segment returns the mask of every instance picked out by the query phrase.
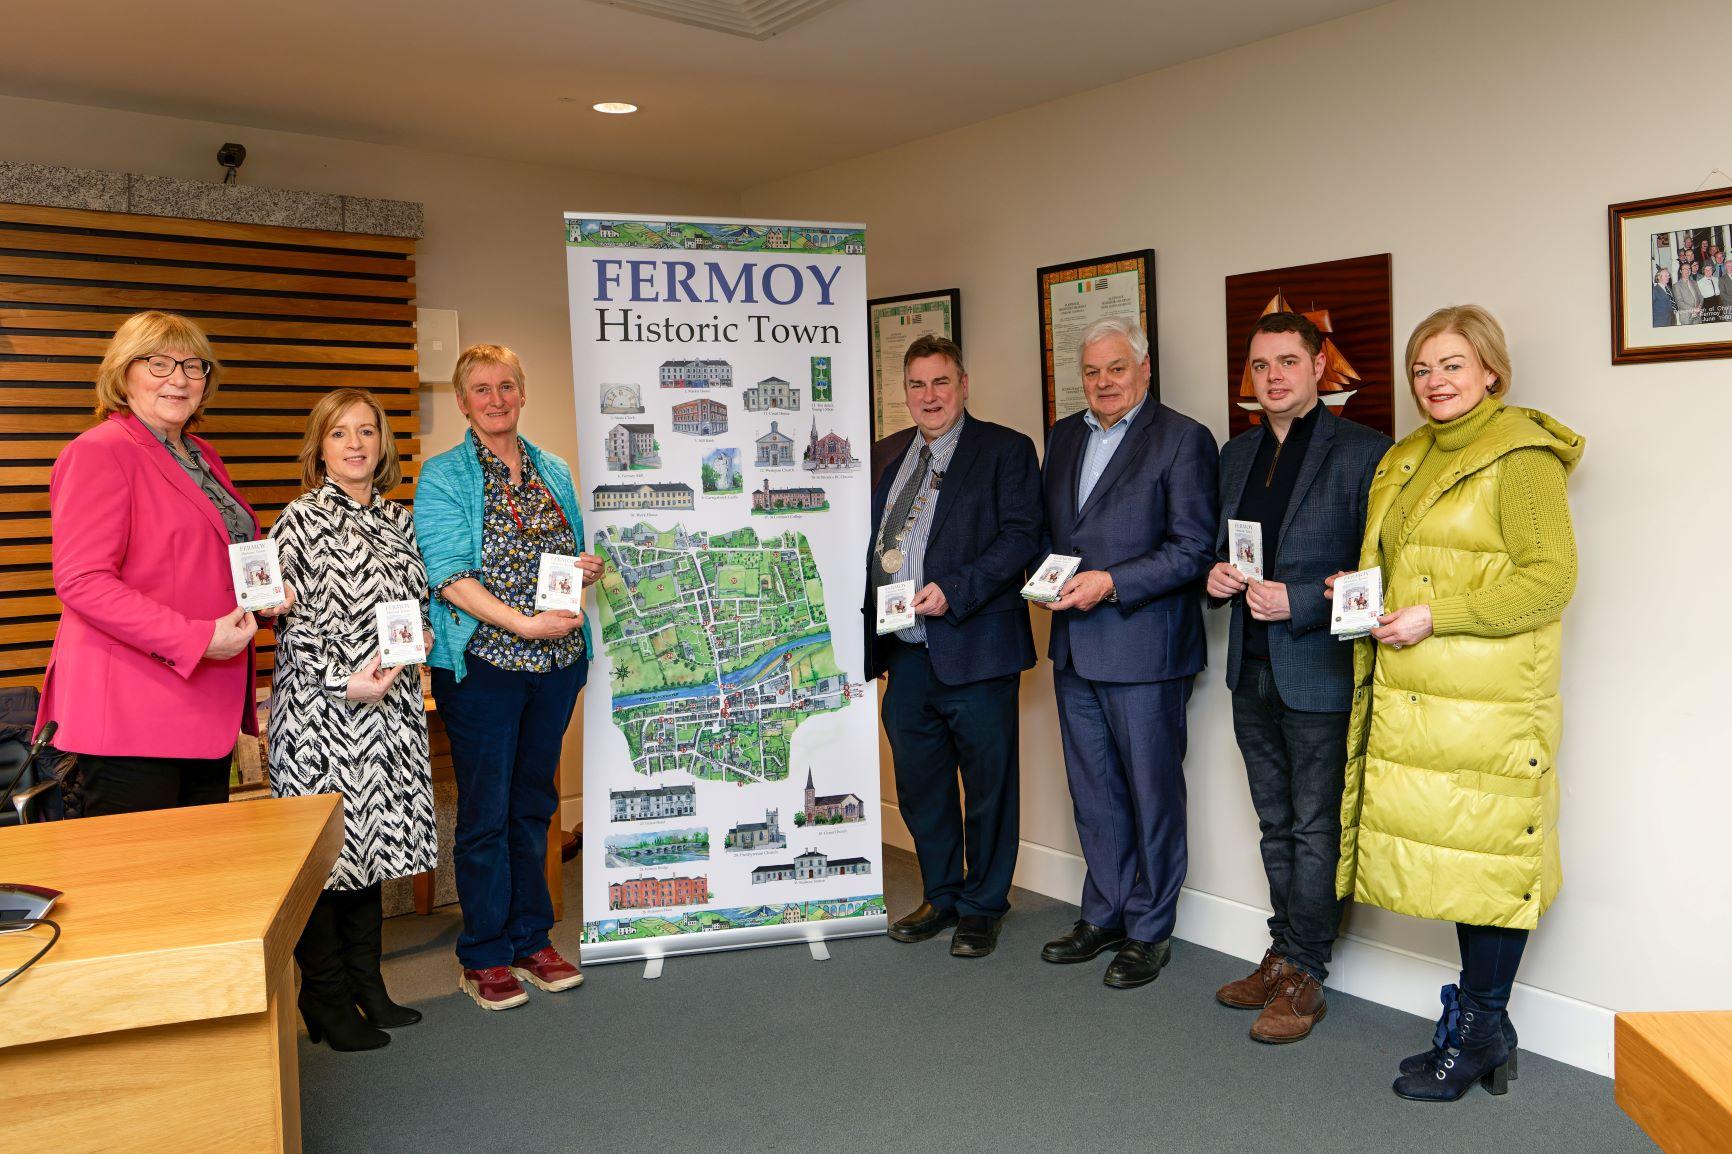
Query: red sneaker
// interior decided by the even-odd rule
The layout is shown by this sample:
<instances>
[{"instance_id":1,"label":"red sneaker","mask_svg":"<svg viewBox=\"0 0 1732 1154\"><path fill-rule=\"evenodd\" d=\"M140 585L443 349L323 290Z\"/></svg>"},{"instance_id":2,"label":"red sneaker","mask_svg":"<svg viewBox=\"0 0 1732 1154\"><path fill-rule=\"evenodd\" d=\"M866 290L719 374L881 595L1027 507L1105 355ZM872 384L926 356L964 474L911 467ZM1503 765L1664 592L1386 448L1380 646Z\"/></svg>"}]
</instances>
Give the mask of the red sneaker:
<instances>
[{"instance_id":1,"label":"red sneaker","mask_svg":"<svg viewBox=\"0 0 1732 1154\"><path fill-rule=\"evenodd\" d=\"M481 1007L488 1010L506 1010L528 1002L528 995L508 967L496 966L477 970L465 968L462 972L459 989L466 993Z\"/></svg>"},{"instance_id":2,"label":"red sneaker","mask_svg":"<svg viewBox=\"0 0 1732 1154\"><path fill-rule=\"evenodd\" d=\"M566 960L550 945L525 958L514 959L509 970L516 978L529 982L545 991L556 992L574 988L582 983L583 977L576 967Z\"/></svg>"}]
</instances>

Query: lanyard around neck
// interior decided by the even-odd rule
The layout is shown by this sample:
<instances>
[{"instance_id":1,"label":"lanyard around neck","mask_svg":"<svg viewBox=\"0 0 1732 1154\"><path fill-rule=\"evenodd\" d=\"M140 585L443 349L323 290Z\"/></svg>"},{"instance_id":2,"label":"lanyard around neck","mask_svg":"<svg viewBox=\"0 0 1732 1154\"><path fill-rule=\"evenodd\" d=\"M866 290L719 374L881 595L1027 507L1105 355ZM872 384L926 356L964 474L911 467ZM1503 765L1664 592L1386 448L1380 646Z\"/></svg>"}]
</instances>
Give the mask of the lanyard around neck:
<instances>
[{"instance_id":1,"label":"lanyard around neck","mask_svg":"<svg viewBox=\"0 0 1732 1154\"><path fill-rule=\"evenodd\" d=\"M507 476L505 480L505 490L508 502L508 508L520 532L527 534L531 532L526 526L513 492L514 487ZM570 531L570 523L557 501L536 476L532 475L525 484L526 488L536 489L547 495L553 509L558 515L565 529Z\"/></svg>"}]
</instances>

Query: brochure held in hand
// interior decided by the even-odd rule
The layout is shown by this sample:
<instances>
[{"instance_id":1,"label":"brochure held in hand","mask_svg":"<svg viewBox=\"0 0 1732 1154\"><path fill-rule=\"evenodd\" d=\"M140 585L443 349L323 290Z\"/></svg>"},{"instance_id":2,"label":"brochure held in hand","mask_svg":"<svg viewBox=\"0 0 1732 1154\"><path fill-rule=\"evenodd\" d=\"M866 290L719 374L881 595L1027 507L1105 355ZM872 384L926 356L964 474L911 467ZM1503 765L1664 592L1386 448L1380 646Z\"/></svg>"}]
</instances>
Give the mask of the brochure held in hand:
<instances>
[{"instance_id":1,"label":"brochure held in hand","mask_svg":"<svg viewBox=\"0 0 1732 1154\"><path fill-rule=\"evenodd\" d=\"M277 541L267 538L262 540L235 543L229 546L231 573L238 606L250 611L270 608L280 604L286 599Z\"/></svg>"},{"instance_id":2,"label":"brochure held in hand","mask_svg":"<svg viewBox=\"0 0 1732 1154\"><path fill-rule=\"evenodd\" d=\"M1063 587L1077 571L1081 563L1081 557L1051 554L1036 569L1033 575L1021 590L1021 595L1030 601L1049 602L1058 600Z\"/></svg>"},{"instance_id":3,"label":"brochure held in hand","mask_svg":"<svg viewBox=\"0 0 1732 1154\"><path fill-rule=\"evenodd\" d=\"M1335 579L1332 607L1331 632L1342 640L1351 640L1366 636L1378 623L1383 611L1382 573L1380 569L1373 568L1341 575Z\"/></svg>"},{"instance_id":4,"label":"brochure held in hand","mask_svg":"<svg viewBox=\"0 0 1732 1154\"><path fill-rule=\"evenodd\" d=\"M914 626L916 616L912 608L914 593L914 581L906 581L887 584L879 587L877 595L877 612L876 631L879 636Z\"/></svg>"},{"instance_id":5,"label":"brochure held in hand","mask_svg":"<svg viewBox=\"0 0 1732 1154\"><path fill-rule=\"evenodd\" d=\"M375 609L380 653L380 664L382 668L421 663L425 661L426 651L420 602L413 600L382 602Z\"/></svg>"},{"instance_id":6,"label":"brochure held in hand","mask_svg":"<svg viewBox=\"0 0 1732 1154\"><path fill-rule=\"evenodd\" d=\"M1230 563L1247 579L1261 581L1264 573L1263 560L1262 527L1260 522L1228 519L1228 539Z\"/></svg>"},{"instance_id":7,"label":"brochure held in hand","mask_svg":"<svg viewBox=\"0 0 1732 1154\"><path fill-rule=\"evenodd\" d=\"M583 574L575 557L543 552L540 557L534 604L535 610L566 610L581 613L583 596Z\"/></svg>"}]
</instances>

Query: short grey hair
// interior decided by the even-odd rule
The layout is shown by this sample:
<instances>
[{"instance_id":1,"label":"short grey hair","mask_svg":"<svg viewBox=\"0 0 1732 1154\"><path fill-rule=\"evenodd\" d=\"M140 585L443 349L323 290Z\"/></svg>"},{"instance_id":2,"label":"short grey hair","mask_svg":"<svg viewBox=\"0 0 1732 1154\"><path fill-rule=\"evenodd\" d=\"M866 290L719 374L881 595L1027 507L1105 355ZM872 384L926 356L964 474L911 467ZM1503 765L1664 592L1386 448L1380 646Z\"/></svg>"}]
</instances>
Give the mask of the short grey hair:
<instances>
[{"instance_id":1,"label":"short grey hair","mask_svg":"<svg viewBox=\"0 0 1732 1154\"><path fill-rule=\"evenodd\" d=\"M1094 322L1085 330L1078 348L1078 368L1082 368L1082 359L1087 348L1094 343L1114 337L1122 337L1130 344L1134 359L1139 362L1148 356L1149 341L1141 325L1135 319L1120 316L1103 318Z\"/></svg>"}]
</instances>

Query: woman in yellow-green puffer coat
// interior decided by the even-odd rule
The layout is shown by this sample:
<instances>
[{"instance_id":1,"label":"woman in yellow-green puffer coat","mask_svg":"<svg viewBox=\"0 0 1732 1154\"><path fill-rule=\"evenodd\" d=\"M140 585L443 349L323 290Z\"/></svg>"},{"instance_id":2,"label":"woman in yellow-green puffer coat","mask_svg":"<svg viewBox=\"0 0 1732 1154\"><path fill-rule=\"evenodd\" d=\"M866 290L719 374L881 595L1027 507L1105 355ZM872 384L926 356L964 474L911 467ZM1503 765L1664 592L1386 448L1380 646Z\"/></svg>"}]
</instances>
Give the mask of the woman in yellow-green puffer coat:
<instances>
[{"instance_id":1,"label":"woman in yellow-green puffer coat","mask_svg":"<svg viewBox=\"0 0 1732 1154\"><path fill-rule=\"evenodd\" d=\"M1505 405L1512 375L1504 335L1496 320L1477 306L1457 306L1433 313L1413 333L1405 350L1410 386L1427 423L1391 448L1374 475L1360 565L1383 571L1386 611L1370 638L1355 642L1355 695L1348 740L1338 895L1402 913L1456 922L1463 962L1459 984L1443 988L1444 1011L1430 1050L1403 1061L1393 1089L1404 1098L1455 1101L1477 1080L1501 1094L1512 1071L1515 1036L1505 1012L1526 937L1559 889L1557 754L1561 736L1560 667L1561 616L1576 587L1576 555L1565 481L1583 453L1583 438L1542 412Z\"/></svg>"}]
</instances>

